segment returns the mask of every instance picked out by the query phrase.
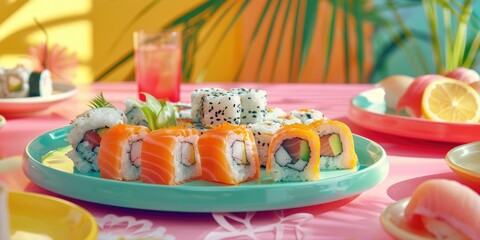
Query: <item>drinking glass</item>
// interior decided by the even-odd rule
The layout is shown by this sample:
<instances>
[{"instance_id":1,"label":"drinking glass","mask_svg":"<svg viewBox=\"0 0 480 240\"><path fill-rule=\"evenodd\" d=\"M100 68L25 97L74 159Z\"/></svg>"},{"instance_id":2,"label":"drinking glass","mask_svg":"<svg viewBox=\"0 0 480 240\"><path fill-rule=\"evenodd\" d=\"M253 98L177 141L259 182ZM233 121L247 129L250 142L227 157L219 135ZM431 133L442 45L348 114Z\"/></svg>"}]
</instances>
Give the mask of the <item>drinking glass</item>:
<instances>
[{"instance_id":1,"label":"drinking glass","mask_svg":"<svg viewBox=\"0 0 480 240\"><path fill-rule=\"evenodd\" d=\"M171 102L179 102L180 86L182 75L181 32L172 30L162 30L158 32L147 32L141 30L134 33L135 64L136 80L138 87L139 98L144 101L145 97L140 93L145 92L150 94L158 99L167 100Z\"/></svg>"}]
</instances>

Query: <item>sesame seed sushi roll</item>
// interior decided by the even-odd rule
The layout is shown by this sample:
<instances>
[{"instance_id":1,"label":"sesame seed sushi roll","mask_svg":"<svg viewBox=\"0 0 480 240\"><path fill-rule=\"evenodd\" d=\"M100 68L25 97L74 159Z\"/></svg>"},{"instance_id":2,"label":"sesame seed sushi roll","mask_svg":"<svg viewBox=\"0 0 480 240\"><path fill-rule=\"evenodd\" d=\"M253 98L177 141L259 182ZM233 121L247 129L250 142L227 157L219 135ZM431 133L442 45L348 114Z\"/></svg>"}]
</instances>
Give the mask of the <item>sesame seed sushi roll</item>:
<instances>
[{"instance_id":1,"label":"sesame seed sushi roll","mask_svg":"<svg viewBox=\"0 0 480 240\"><path fill-rule=\"evenodd\" d=\"M275 133L270 143L266 168L267 173L272 177L274 181L312 181L319 180L320 176L320 141L318 136L314 130L306 125L301 124L285 125Z\"/></svg>"},{"instance_id":2,"label":"sesame seed sushi roll","mask_svg":"<svg viewBox=\"0 0 480 240\"><path fill-rule=\"evenodd\" d=\"M103 135L100 145L101 146L98 153L98 165L101 177L104 178L123 181L129 181L138 180L140 176L141 166L141 152L143 139L150 131L147 126L119 124L108 129Z\"/></svg>"},{"instance_id":3,"label":"sesame seed sushi roll","mask_svg":"<svg viewBox=\"0 0 480 240\"><path fill-rule=\"evenodd\" d=\"M354 169L357 165L358 158L355 151L354 146L353 136L349 127L343 122L332 120L318 120L311 123L309 126L312 127L319 136L321 144L320 155L320 169Z\"/></svg>"},{"instance_id":4,"label":"sesame seed sushi roll","mask_svg":"<svg viewBox=\"0 0 480 240\"><path fill-rule=\"evenodd\" d=\"M140 177L141 181L147 183L169 185L175 185L200 178L201 172L201 159L198 150L199 131L192 128L188 129L183 127L169 127L156 130L149 133L144 139L141 155L141 161L142 167Z\"/></svg>"},{"instance_id":5,"label":"sesame seed sushi roll","mask_svg":"<svg viewBox=\"0 0 480 240\"><path fill-rule=\"evenodd\" d=\"M241 123L244 124L264 122L267 111L267 92L263 90L247 88L234 88L229 91L236 94L240 97L242 109L241 112Z\"/></svg>"},{"instance_id":6,"label":"sesame seed sushi roll","mask_svg":"<svg viewBox=\"0 0 480 240\"><path fill-rule=\"evenodd\" d=\"M247 128L251 130L254 136L258 152L260 164L262 166L266 166L270 141L278 129L280 129L281 125L277 123L271 122L263 122L261 123L247 124Z\"/></svg>"},{"instance_id":7,"label":"sesame seed sushi roll","mask_svg":"<svg viewBox=\"0 0 480 240\"><path fill-rule=\"evenodd\" d=\"M239 125L241 122L241 110L242 110L240 97L235 94L227 92L214 92L203 96L202 111L201 121L204 126L216 126L221 124L225 122L234 125Z\"/></svg>"},{"instance_id":8,"label":"sesame seed sushi roll","mask_svg":"<svg viewBox=\"0 0 480 240\"><path fill-rule=\"evenodd\" d=\"M283 109L276 107L270 107L268 108L267 109L266 115L265 117L265 121L269 121L279 118L277 117L286 116L288 115Z\"/></svg>"},{"instance_id":9,"label":"sesame seed sushi roll","mask_svg":"<svg viewBox=\"0 0 480 240\"><path fill-rule=\"evenodd\" d=\"M258 179L260 175L260 171L259 160L254 138L251 131L240 125L237 126L225 123L207 131L200 137L198 146L202 162L202 179L209 181L232 185L235 185L249 180Z\"/></svg>"},{"instance_id":10,"label":"sesame seed sushi roll","mask_svg":"<svg viewBox=\"0 0 480 240\"><path fill-rule=\"evenodd\" d=\"M291 117L292 116L299 119L304 124L308 124L314 121L318 120L327 119L323 113L317 110L313 109L305 108L301 108L303 109L293 110L290 113Z\"/></svg>"},{"instance_id":11,"label":"sesame seed sushi roll","mask_svg":"<svg viewBox=\"0 0 480 240\"><path fill-rule=\"evenodd\" d=\"M295 117L291 115L284 115L273 118L272 118L267 121L269 121L283 125L301 124L302 122L300 119Z\"/></svg>"},{"instance_id":12,"label":"sesame seed sushi roll","mask_svg":"<svg viewBox=\"0 0 480 240\"><path fill-rule=\"evenodd\" d=\"M125 123L126 118L123 112L115 108L109 107L103 107L99 108L93 108L77 116L71 123L73 127L66 139L71 143L72 150L66 154L73 162L78 171L84 173L92 171L98 171L98 154L100 147L102 137L106 130L118 124Z\"/></svg>"},{"instance_id":13,"label":"sesame seed sushi roll","mask_svg":"<svg viewBox=\"0 0 480 240\"><path fill-rule=\"evenodd\" d=\"M227 91L221 88L201 88L195 90L191 92L191 117L194 121L195 122L201 122L202 111L203 97L205 95L207 95L214 92L223 92Z\"/></svg>"}]
</instances>

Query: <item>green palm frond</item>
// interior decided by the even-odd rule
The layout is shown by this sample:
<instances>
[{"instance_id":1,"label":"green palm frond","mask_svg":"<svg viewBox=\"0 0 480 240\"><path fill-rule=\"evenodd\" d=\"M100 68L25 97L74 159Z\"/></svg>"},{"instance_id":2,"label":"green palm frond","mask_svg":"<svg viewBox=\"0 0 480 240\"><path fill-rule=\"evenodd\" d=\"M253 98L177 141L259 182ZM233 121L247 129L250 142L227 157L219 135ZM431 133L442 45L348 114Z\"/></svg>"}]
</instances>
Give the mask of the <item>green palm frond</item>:
<instances>
[{"instance_id":1,"label":"green palm frond","mask_svg":"<svg viewBox=\"0 0 480 240\"><path fill-rule=\"evenodd\" d=\"M98 95L93 99L89 102L89 106L91 109L100 108L105 108L103 107L111 108L115 108L113 104L112 104L104 98L103 94L101 91L99 95Z\"/></svg>"}]
</instances>

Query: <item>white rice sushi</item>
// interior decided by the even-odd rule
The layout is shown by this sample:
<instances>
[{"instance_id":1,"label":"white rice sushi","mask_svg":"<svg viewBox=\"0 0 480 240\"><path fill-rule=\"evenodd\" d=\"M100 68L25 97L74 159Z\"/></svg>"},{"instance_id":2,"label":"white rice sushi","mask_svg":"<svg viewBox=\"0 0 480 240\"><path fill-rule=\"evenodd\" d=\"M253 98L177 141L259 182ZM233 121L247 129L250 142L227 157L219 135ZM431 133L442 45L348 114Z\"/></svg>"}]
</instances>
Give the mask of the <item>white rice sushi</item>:
<instances>
[{"instance_id":1,"label":"white rice sushi","mask_svg":"<svg viewBox=\"0 0 480 240\"><path fill-rule=\"evenodd\" d=\"M66 154L73 161L75 166L78 171L84 173L92 171L98 171L98 153L102 136L108 128L112 127L118 124L126 123L126 118L123 112L115 108L107 107L102 107L100 108L93 108L77 116L71 123L73 127L67 137L67 141L69 141L72 147L72 150Z\"/></svg>"},{"instance_id":2,"label":"white rice sushi","mask_svg":"<svg viewBox=\"0 0 480 240\"><path fill-rule=\"evenodd\" d=\"M201 121L204 126L217 126L225 122L234 125L239 125L241 122L241 110L242 110L240 97L238 95L228 92L213 92L207 95L203 95L202 100L202 104Z\"/></svg>"},{"instance_id":3,"label":"white rice sushi","mask_svg":"<svg viewBox=\"0 0 480 240\"><path fill-rule=\"evenodd\" d=\"M223 92L227 91L221 88L201 88L195 90L191 92L191 118L192 118L194 122L201 122L202 110L203 110L202 105L203 107L203 99L204 95L207 95L214 92Z\"/></svg>"},{"instance_id":4,"label":"white rice sushi","mask_svg":"<svg viewBox=\"0 0 480 240\"><path fill-rule=\"evenodd\" d=\"M131 100L132 99L128 99L124 102L125 104L125 108L124 112L127 120L126 122L127 124L136 125L140 125L148 127L148 123L146 118L144 114L141 110L141 109L137 107L136 103Z\"/></svg>"},{"instance_id":5,"label":"white rice sushi","mask_svg":"<svg viewBox=\"0 0 480 240\"><path fill-rule=\"evenodd\" d=\"M229 90L230 92L236 94L240 97L242 109L241 112L241 124L257 123L264 122L267 111L267 92L263 90L248 88L234 88Z\"/></svg>"},{"instance_id":6,"label":"white rice sushi","mask_svg":"<svg viewBox=\"0 0 480 240\"><path fill-rule=\"evenodd\" d=\"M325 115L320 111L313 109L305 108L301 108L303 109L292 110L290 113L290 115L294 117L299 119L303 124L308 124L314 121L319 120L327 119Z\"/></svg>"},{"instance_id":7,"label":"white rice sushi","mask_svg":"<svg viewBox=\"0 0 480 240\"><path fill-rule=\"evenodd\" d=\"M282 127L279 123L269 122L263 122L261 123L247 124L247 128L251 130L254 136L255 140L255 144L256 144L259 157L260 165L262 166L266 166L268 155L268 149L272 138L276 131Z\"/></svg>"},{"instance_id":8,"label":"white rice sushi","mask_svg":"<svg viewBox=\"0 0 480 240\"><path fill-rule=\"evenodd\" d=\"M332 120L318 120L311 123L309 126L312 127L319 136L321 144L320 155L320 169L352 169L356 168L358 159L354 147L353 136L349 127L343 122Z\"/></svg>"}]
</instances>

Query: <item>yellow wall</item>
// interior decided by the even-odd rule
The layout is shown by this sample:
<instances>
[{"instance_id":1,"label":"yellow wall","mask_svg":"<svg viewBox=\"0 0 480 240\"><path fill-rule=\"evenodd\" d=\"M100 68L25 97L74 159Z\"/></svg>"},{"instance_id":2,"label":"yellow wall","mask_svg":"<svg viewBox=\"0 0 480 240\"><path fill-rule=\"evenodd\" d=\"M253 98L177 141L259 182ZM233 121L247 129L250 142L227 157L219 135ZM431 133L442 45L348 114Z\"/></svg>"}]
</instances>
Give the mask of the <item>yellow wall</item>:
<instances>
[{"instance_id":1,"label":"yellow wall","mask_svg":"<svg viewBox=\"0 0 480 240\"><path fill-rule=\"evenodd\" d=\"M68 48L71 53L76 53L79 60L79 65L73 83L78 84L90 83L101 73L132 50L132 33L138 29L154 30L160 28L188 10L204 2L200 0L164 0L159 2L136 22L135 19L145 6L149 5L151 1L141 0L137 1L119 0L41 0L24 1L16 0L0 0L0 67L14 67L25 55L29 46L36 45L45 40L45 36L32 19L36 18L48 31L50 45L57 43ZM235 76L248 46L253 28L266 1L251 1L241 18L222 42L218 42L224 31L217 29L225 29L234 15L234 11L229 12L224 21L220 20L215 29L211 29L220 14L216 14L201 34L199 42L204 43L195 58L195 67L190 81L196 81L202 74L202 69L209 68L204 81L231 81ZM305 69L300 76L291 78L288 71L291 57L298 60L298 51L292 55L288 50L282 51L281 59L276 72L272 72L275 55L274 48L268 49L267 56L272 61L265 61L260 73L260 82L319 82L323 73L323 65L325 57L326 34L331 8L327 1L319 1L322 12L319 16L312 46ZM264 47L265 36L268 29L266 24L261 30L249 53L244 70L240 72L239 81L251 81L257 78L257 73L261 51ZM331 69L328 76L328 82L343 82L345 78L342 34L341 29L335 33ZM130 61L101 81L126 81L134 79L133 61ZM277 46L281 24L275 26L270 46ZM355 53L351 52L352 79L358 79ZM238 10L242 1L227 1L226 5ZM293 17L288 23L286 36L292 35ZM291 38L286 37L283 43L286 49L291 48ZM273 11L267 12L266 21L270 21ZM339 13L337 25L341 26L342 15ZM285 11L287 5L283 1L280 10ZM367 65L372 65L368 54L366 59ZM353 50L356 44L353 40L350 44ZM293 68L298 69L298 62ZM297 4L303 1L293 1ZM365 50L370 50L368 44Z\"/></svg>"}]
</instances>

